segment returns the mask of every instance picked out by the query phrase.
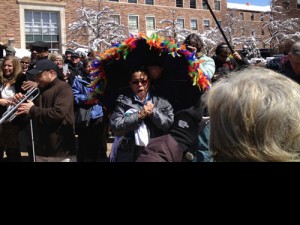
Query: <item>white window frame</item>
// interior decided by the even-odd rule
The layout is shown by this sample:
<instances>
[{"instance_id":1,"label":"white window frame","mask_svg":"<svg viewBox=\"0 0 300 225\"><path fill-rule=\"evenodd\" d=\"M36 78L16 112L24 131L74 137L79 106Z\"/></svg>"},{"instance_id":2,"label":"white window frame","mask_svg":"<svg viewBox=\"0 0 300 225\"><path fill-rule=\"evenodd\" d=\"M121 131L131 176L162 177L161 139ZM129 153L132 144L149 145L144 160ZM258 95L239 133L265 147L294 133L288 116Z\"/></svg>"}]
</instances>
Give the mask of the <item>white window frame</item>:
<instances>
[{"instance_id":1,"label":"white window frame","mask_svg":"<svg viewBox=\"0 0 300 225\"><path fill-rule=\"evenodd\" d=\"M110 16L118 16L119 20L118 22L116 21L111 17L112 20L116 22L120 25L121 23L121 18L120 14L113 14Z\"/></svg>"},{"instance_id":2,"label":"white window frame","mask_svg":"<svg viewBox=\"0 0 300 225\"><path fill-rule=\"evenodd\" d=\"M177 22L179 26L179 23L180 25L179 20L183 21L183 25L182 23L183 27L180 28L185 29L185 19L183 18L177 18Z\"/></svg>"},{"instance_id":3,"label":"white window frame","mask_svg":"<svg viewBox=\"0 0 300 225\"><path fill-rule=\"evenodd\" d=\"M210 20L208 19L203 19L203 29L206 30L210 29ZM205 21L209 21L208 22L209 27L207 28L206 29L205 22Z\"/></svg>"},{"instance_id":4,"label":"white window frame","mask_svg":"<svg viewBox=\"0 0 300 225\"><path fill-rule=\"evenodd\" d=\"M146 2L148 0L145 0L145 4L148 5L155 5L155 4L154 0L152 0L152 4L150 4Z\"/></svg>"},{"instance_id":5,"label":"white window frame","mask_svg":"<svg viewBox=\"0 0 300 225\"><path fill-rule=\"evenodd\" d=\"M146 16L145 20L146 22L146 30L149 31L147 30L152 31L156 29L156 23L155 16ZM153 23L154 21L153 28L152 29L148 29L147 22L147 18L153 18Z\"/></svg>"},{"instance_id":6,"label":"white window frame","mask_svg":"<svg viewBox=\"0 0 300 225\"><path fill-rule=\"evenodd\" d=\"M198 23L198 19L194 18L191 18L190 23L190 29L193 30L198 31L199 26ZM192 21L196 21L196 29L193 29L192 26Z\"/></svg>"},{"instance_id":7,"label":"white window frame","mask_svg":"<svg viewBox=\"0 0 300 225\"><path fill-rule=\"evenodd\" d=\"M214 0L214 7L216 11L221 11L221 1L219 0ZM217 10L216 3L217 2L218 2L218 7L219 7Z\"/></svg>"},{"instance_id":8,"label":"white window frame","mask_svg":"<svg viewBox=\"0 0 300 225\"><path fill-rule=\"evenodd\" d=\"M193 0L195 1L195 8L191 7L192 6L191 1L191 0L190 1L190 9L197 9L197 0Z\"/></svg>"},{"instance_id":9,"label":"white window frame","mask_svg":"<svg viewBox=\"0 0 300 225\"><path fill-rule=\"evenodd\" d=\"M139 29L139 16L137 15L128 15L128 25L129 31L133 33L137 33ZM137 19L137 28L135 29L131 29L130 26L130 22L129 24L130 20L129 18L131 17L136 17Z\"/></svg>"},{"instance_id":10,"label":"white window frame","mask_svg":"<svg viewBox=\"0 0 300 225\"><path fill-rule=\"evenodd\" d=\"M65 10L66 3L52 2L53 3L28 0L18 0L20 16L20 34L21 38L20 42L21 44L21 48L25 49L26 47L25 26L25 10L32 10L41 12L48 11L57 12L59 16L58 15L59 23L59 45L61 46L61 50L63 53L66 49L66 47L62 45L67 42L66 41Z\"/></svg>"}]
</instances>

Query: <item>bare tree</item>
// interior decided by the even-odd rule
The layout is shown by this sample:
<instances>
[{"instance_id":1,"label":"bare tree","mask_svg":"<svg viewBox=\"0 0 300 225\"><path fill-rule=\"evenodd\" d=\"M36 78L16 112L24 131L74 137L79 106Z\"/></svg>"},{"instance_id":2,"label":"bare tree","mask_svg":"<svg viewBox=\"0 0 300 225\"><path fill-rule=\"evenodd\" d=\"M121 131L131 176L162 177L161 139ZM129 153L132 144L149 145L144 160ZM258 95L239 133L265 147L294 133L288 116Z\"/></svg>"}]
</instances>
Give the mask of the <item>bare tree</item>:
<instances>
[{"instance_id":1,"label":"bare tree","mask_svg":"<svg viewBox=\"0 0 300 225\"><path fill-rule=\"evenodd\" d=\"M204 45L203 48L206 55L214 55L214 53L216 46L220 43L224 41L223 37L221 34L221 33L217 27L213 28L211 28L201 33L198 33Z\"/></svg>"},{"instance_id":2,"label":"bare tree","mask_svg":"<svg viewBox=\"0 0 300 225\"><path fill-rule=\"evenodd\" d=\"M156 33L165 37L174 38L177 42L181 42L191 33L190 30L184 29L183 24L179 23L176 14L176 10L170 10L172 20L171 18L170 20L168 19L162 20L161 19L160 24L164 25L164 28L162 29L157 29Z\"/></svg>"},{"instance_id":3,"label":"bare tree","mask_svg":"<svg viewBox=\"0 0 300 225\"><path fill-rule=\"evenodd\" d=\"M120 42L124 40L128 37L128 28L118 23L120 22L114 19L115 11L107 7L100 8L100 0L99 3L99 10L92 9L85 7L82 0L82 7L76 10L78 16L78 20L70 23L68 28L69 32L68 39L72 40L67 43L68 46L72 46L91 49L95 51L102 51L110 47L114 44Z\"/></svg>"},{"instance_id":4,"label":"bare tree","mask_svg":"<svg viewBox=\"0 0 300 225\"><path fill-rule=\"evenodd\" d=\"M281 3L283 1L277 0L272 0L271 5L270 19L265 23L264 28L267 28L270 34L270 37L263 40L264 43L270 45L270 49L271 55L272 55L277 47L285 41L288 40L295 41L300 39L299 24L299 18L289 18L284 12L284 8Z\"/></svg>"}]
</instances>

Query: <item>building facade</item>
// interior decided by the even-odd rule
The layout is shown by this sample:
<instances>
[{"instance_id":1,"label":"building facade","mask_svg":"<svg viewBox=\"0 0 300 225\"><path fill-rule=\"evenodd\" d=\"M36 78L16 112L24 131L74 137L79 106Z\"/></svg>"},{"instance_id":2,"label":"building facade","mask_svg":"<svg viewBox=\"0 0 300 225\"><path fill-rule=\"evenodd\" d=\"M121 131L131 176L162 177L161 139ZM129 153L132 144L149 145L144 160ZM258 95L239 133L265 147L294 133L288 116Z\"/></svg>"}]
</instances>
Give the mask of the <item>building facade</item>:
<instances>
[{"instance_id":1,"label":"building facade","mask_svg":"<svg viewBox=\"0 0 300 225\"><path fill-rule=\"evenodd\" d=\"M258 48L266 48L270 47L262 42L269 37L268 29L264 27L265 21L269 20L270 6L253 6L248 3L244 4L228 3L227 5L228 11L227 16L231 18L226 20L232 20L231 25L227 24L225 25L231 26L231 35L234 37L243 37L247 38L252 36L255 37L258 42ZM242 46L235 46L238 48L242 48Z\"/></svg>"},{"instance_id":2,"label":"building facade","mask_svg":"<svg viewBox=\"0 0 300 225\"><path fill-rule=\"evenodd\" d=\"M106 6L115 10L114 19L119 20L121 24L129 27L129 31L133 33L141 32L150 35L155 29L164 28L160 21L173 18L170 10L175 11L176 18L183 28L191 30L195 32L200 32L212 26L215 26L215 22L211 14L203 0L84 0L80 1L76 0L6 0L0 4L0 42L7 43L13 42L13 45L17 48L29 49L32 42L37 41L43 41L48 42L51 46L51 50L58 50L62 52L67 48L66 44L68 40L68 24L78 20L78 13L75 11L83 5L93 9L99 9ZM222 16L226 14L227 8L227 4L226 0L208 0L209 4L213 11L218 21L222 22Z\"/></svg>"}]
</instances>

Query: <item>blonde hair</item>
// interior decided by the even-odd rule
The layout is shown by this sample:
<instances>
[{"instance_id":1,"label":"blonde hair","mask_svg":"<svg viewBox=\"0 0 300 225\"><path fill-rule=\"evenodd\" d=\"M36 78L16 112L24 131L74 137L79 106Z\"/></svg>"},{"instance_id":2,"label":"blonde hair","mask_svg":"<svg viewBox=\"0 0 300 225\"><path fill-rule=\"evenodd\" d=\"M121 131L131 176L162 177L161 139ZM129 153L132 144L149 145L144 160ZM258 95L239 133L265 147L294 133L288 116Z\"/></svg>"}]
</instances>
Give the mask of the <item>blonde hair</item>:
<instances>
[{"instance_id":1,"label":"blonde hair","mask_svg":"<svg viewBox=\"0 0 300 225\"><path fill-rule=\"evenodd\" d=\"M8 57L7 55L1 63L0 70L0 83L2 83L4 85L9 82L11 83L9 84L14 84L19 76L22 74L22 67L20 62L18 58L10 55ZM12 77L9 79L4 76L3 70L3 66L6 61L8 61L8 60L12 61L13 69Z\"/></svg>"},{"instance_id":2,"label":"blonde hair","mask_svg":"<svg viewBox=\"0 0 300 225\"><path fill-rule=\"evenodd\" d=\"M210 147L215 161L288 161L299 161L300 141L300 85L286 77L273 71L262 68L254 68L231 74L228 78L224 78L214 84L205 98L210 116Z\"/></svg>"},{"instance_id":3,"label":"blonde hair","mask_svg":"<svg viewBox=\"0 0 300 225\"><path fill-rule=\"evenodd\" d=\"M58 58L62 60L63 62L63 56L59 53L56 52L52 53L48 56L49 60L53 61L57 60L55 59Z\"/></svg>"}]
</instances>

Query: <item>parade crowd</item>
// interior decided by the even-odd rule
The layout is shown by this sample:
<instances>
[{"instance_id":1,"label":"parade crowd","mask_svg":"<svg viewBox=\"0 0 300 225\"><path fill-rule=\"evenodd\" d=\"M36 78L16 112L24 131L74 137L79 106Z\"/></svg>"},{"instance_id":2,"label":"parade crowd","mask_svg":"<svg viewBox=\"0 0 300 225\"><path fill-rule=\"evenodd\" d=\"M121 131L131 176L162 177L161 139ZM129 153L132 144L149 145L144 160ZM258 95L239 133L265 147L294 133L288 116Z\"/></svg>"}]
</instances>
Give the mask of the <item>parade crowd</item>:
<instances>
[{"instance_id":1,"label":"parade crowd","mask_svg":"<svg viewBox=\"0 0 300 225\"><path fill-rule=\"evenodd\" d=\"M6 47L6 55L0 62L0 118L14 109L12 121L4 120L0 125L0 161L13 162L22 162L21 151L27 150L31 162L97 162L105 160L112 162L213 162L300 161L300 42L295 42L287 55L268 61L266 65L250 65L247 59L237 52L231 52L227 43L221 43L216 46L214 55L210 57L203 53L203 41L195 34L190 34L182 43L188 51L195 53L193 57L200 62L199 67L212 83L211 88L196 95L194 101L184 98L186 92L193 90L176 88L165 89L163 84L169 81L164 76L164 59L146 59L143 65L130 65L128 86L117 89L109 100L90 101L89 94L93 91L91 85L94 80L93 74L94 53L85 54L69 48L62 54L56 52L50 54L48 45L44 42L35 42L31 44L31 57L24 56L20 61L15 55L14 48ZM115 136L109 156L107 150L108 132ZM36 95L34 99L27 95L30 91ZM1 49L5 49L0 42Z\"/></svg>"}]
</instances>

